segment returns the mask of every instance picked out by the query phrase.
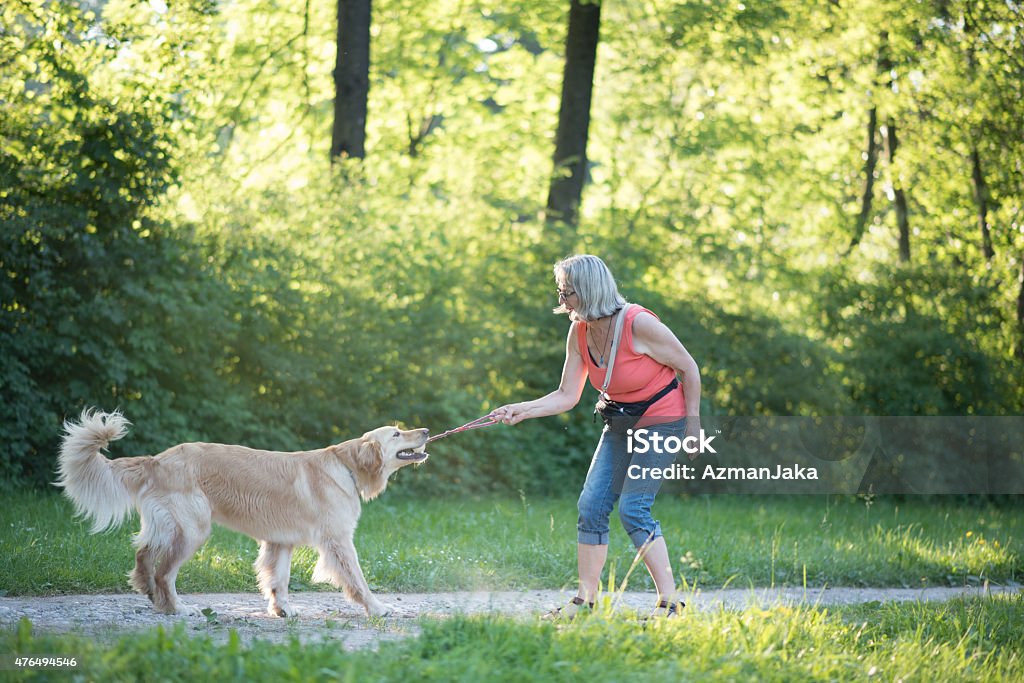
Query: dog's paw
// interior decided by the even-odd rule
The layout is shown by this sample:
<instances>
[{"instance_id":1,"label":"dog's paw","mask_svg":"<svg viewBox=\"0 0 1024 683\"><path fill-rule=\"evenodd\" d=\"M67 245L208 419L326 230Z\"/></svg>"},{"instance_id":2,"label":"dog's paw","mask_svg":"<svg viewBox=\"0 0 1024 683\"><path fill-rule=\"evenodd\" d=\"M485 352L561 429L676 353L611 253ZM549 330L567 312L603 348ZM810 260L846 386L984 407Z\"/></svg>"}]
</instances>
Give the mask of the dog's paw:
<instances>
[{"instance_id":1,"label":"dog's paw","mask_svg":"<svg viewBox=\"0 0 1024 683\"><path fill-rule=\"evenodd\" d=\"M388 604L375 599L365 607L369 616L378 617L384 617L396 614L396 608Z\"/></svg>"},{"instance_id":2,"label":"dog's paw","mask_svg":"<svg viewBox=\"0 0 1024 683\"><path fill-rule=\"evenodd\" d=\"M298 611L286 603L279 603L275 604L271 604L268 608L268 612L271 616L280 617L293 617L298 616Z\"/></svg>"},{"instance_id":3,"label":"dog's paw","mask_svg":"<svg viewBox=\"0 0 1024 683\"><path fill-rule=\"evenodd\" d=\"M175 614L182 616L190 616L194 617L203 615L202 610L196 605L187 603L177 602L175 609Z\"/></svg>"}]
</instances>

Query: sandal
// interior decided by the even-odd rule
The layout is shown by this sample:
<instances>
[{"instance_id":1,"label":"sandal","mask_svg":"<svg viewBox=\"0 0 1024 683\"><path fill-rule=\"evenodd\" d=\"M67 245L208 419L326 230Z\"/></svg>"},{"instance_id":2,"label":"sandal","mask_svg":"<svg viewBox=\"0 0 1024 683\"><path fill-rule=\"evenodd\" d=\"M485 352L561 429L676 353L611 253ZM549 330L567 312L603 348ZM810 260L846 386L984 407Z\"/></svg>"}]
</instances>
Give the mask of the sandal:
<instances>
[{"instance_id":1,"label":"sandal","mask_svg":"<svg viewBox=\"0 0 1024 683\"><path fill-rule=\"evenodd\" d=\"M588 603L578 596L572 599L566 606L555 608L541 616L542 619L551 621L572 620L576 618L580 613L588 613L595 607L593 602Z\"/></svg>"},{"instance_id":2,"label":"sandal","mask_svg":"<svg viewBox=\"0 0 1024 683\"><path fill-rule=\"evenodd\" d=\"M651 613L648 619L663 618L675 618L680 617L682 608L685 607L685 603L681 601L671 603L667 600L661 600Z\"/></svg>"}]
</instances>

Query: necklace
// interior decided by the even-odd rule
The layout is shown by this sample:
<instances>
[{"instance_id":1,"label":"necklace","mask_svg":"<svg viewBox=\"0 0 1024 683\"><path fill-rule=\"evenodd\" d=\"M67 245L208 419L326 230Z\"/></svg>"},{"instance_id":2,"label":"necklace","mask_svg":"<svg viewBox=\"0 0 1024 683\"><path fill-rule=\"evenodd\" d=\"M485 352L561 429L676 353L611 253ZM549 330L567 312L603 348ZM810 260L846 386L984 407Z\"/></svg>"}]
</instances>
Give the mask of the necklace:
<instances>
[{"instance_id":1,"label":"necklace","mask_svg":"<svg viewBox=\"0 0 1024 683\"><path fill-rule=\"evenodd\" d=\"M612 323L610 318L600 345L598 348L599 354L598 366L603 367L606 365L605 360L605 355L610 334ZM589 334L592 326L588 325L588 332ZM596 345L596 337L594 340Z\"/></svg>"}]
</instances>

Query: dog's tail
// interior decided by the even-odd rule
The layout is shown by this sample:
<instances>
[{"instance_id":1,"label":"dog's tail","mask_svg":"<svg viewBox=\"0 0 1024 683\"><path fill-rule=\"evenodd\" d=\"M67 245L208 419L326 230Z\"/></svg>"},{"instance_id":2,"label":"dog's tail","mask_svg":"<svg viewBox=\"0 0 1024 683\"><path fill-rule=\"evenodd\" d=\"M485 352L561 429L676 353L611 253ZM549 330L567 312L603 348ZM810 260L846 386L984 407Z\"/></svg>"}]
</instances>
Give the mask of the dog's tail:
<instances>
[{"instance_id":1,"label":"dog's tail","mask_svg":"<svg viewBox=\"0 0 1024 683\"><path fill-rule=\"evenodd\" d=\"M78 422L64 421L65 432L59 456L58 479L54 484L63 488L65 494L74 504L77 516L92 518L92 534L119 526L131 513L133 506L133 495L123 480L120 473L101 452L109 443L125 436L129 423L119 411L108 413L85 409Z\"/></svg>"}]
</instances>

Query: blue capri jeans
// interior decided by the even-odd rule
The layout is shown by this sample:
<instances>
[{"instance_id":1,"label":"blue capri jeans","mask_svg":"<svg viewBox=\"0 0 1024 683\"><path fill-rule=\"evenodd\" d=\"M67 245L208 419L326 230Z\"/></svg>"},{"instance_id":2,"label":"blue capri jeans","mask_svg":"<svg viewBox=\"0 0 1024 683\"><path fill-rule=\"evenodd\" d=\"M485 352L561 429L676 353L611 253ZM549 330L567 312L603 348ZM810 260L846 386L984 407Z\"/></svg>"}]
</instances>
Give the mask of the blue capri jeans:
<instances>
[{"instance_id":1,"label":"blue capri jeans","mask_svg":"<svg viewBox=\"0 0 1024 683\"><path fill-rule=\"evenodd\" d=\"M677 454L667 453L628 453L628 435L613 432L605 427L594 454L578 504L578 543L589 545L607 545L609 538L609 517L615 503L619 501L619 516L623 527L637 549L662 535L660 524L651 516L651 508L661 484L661 479L626 477L631 465L649 468L671 467ZM646 427L650 435L656 432L664 437L675 436L682 440L685 434L686 418L670 422Z\"/></svg>"}]
</instances>

